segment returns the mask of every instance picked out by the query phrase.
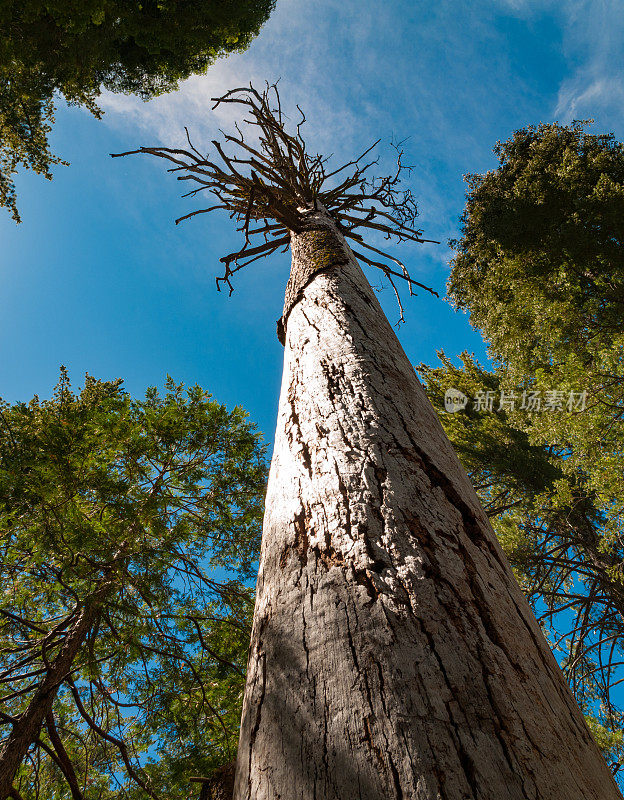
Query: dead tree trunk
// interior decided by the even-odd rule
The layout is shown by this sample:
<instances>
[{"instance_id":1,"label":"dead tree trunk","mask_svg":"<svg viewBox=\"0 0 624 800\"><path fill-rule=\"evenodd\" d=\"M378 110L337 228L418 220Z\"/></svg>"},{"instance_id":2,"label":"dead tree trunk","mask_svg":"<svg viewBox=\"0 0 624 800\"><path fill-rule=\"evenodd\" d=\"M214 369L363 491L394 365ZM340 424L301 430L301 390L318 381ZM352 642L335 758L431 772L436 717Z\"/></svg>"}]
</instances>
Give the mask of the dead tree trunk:
<instances>
[{"instance_id":1,"label":"dead tree trunk","mask_svg":"<svg viewBox=\"0 0 624 800\"><path fill-rule=\"evenodd\" d=\"M414 372L369 285L333 220L320 211L305 231L291 235L292 268L282 323L285 359L274 454L269 481L260 570L234 793L235 800L613 800L620 794L507 563L498 542Z\"/></svg>"},{"instance_id":2,"label":"dead tree trunk","mask_svg":"<svg viewBox=\"0 0 624 800\"><path fill-rule=\"evenodd\" d=\"M192 182L191 197L207 189L218 202L185 215L177 221L221 209L235 217L245 241L240 249L221 258L226 270L216 283L232 287L231 277L257 260L290 245L293 258L283 317L277 331L286 348L274 457L270 473L259 578L234 791L235 800L614 800L621 796L506 561L486 517L411 366L355 259L381 269L389 281L404 278L411 290L418 285L400 260L365 241L361 231L381 233L398 242L424 242L415 226L417 207L411 192L399 190L403 152L398 145L397 171L387 177L367 180L366 154L329 171L327 158L307 153L300 123L288 134L277 88L269 85L262 93L251 87L233 89L214 101L240 105L248 115L224 141L234 153L215 140L216 161L194 148L143 147L136 151L173 161L178 179ZM245 140L244 125L254 128L255 145ZM351 253L342 235L359 247Z\"/></svg>"}]
</instances>

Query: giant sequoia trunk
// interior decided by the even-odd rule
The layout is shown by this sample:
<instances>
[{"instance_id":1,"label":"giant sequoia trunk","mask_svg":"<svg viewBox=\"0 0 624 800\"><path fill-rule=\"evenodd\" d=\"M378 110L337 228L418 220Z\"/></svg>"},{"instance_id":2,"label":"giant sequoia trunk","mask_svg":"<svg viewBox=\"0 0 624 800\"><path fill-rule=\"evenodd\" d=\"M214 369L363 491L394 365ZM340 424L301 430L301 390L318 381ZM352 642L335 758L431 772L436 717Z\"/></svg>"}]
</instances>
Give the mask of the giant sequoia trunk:
<instances>
[{"instance_id":1,"label":"giant sequoia trunk","mask_svg":"<svg viewBox=\"0 0 624 800\"><path fill-rule=\"evenodd\" d=\"M234 795L237 800L612 800L621 797L463 471L414 372L365 277L332 221L320 211L307 231L292 235L292 268L282 325L285 359L274 455L271 469Z\"/></svg>"}]
</instances>

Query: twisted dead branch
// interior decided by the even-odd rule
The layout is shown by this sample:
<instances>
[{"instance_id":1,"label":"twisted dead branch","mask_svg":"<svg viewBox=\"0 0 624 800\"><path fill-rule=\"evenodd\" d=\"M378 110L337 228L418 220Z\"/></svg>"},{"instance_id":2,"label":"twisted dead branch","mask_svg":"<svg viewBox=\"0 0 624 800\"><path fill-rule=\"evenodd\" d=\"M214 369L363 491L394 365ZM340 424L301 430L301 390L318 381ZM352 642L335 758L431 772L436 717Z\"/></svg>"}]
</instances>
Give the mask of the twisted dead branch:
<instances>
[{"instance_id":1,"label":"twisted dead branch","mask_svg":"<svg viewBox=\"0 0 624 800\"><path fill-rule=\"evenodd\" d=\"M379 258L354 250L354 254L363 263L380 269L394 288L403 319L403 311L394 278L405 280L412 295L415 286L438 296L437 292L412 278L403 261L365 242L360 230L367 229L395 242L434 242L422 237L422 231L416 228L417 206L411 191L400 189L401 178L412 169L403 163L404 153L400 143L394 144L397 155L395 171L390 176L368 179L368 172L379 160L364 161L380 141L375 142L356 158L331 171L327 165L331 157L309 154L300 131L307 118L297 105L301 118L293 134L287 132L277 84L268 85L259 93L253 86L234 88L215 100L213 109L224 104L240 105L248 115L232 134L221 131L223 141L212 140L217 160L202 154L192 143L185 127L188 148L146 147L111 155L117 157L143 153L166 159L175 165L167 171L178 174L177 179L198 185L182 196L191 198L207 190L217 202L176 219L176 224L201 214L223 209L237 222L237 231L243 235L243 247L222 257L225 272L216 279L218 290L224 282L233 293L232 276L248 265L280 249L288 250L291 234L304 230L308 216L322 206L333 218L345 237ZM388 262L398 265L397 271Z\"/></svg>"}]
</instances>

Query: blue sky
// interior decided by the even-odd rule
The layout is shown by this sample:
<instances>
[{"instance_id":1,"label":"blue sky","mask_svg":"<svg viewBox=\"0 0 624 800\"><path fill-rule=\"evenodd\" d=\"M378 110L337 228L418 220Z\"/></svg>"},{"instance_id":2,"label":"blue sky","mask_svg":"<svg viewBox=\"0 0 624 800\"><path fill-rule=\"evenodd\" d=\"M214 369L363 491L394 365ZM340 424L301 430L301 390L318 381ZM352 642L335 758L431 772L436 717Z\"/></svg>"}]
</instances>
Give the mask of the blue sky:
<instances>
[{"instance_id":1,"label":"blue sky","mask_svg":"<svg viewBox=\"0 0 624 800\"><path fill-rule=\"evenodd\" d=\"M190 78L176 92L145 104L134 97L103 96L104 119L98 122L82 109L59 108L52 145L72 166L56 168L53 183L31 175L20 176L18 186L23 223L16 227L7 214L0 217L0 343L0 394L10 402L49 395L63 362L78 386L86 371L103 379L122 377L131 393L142 394L148 385L161 385L167 372L179 381L201 384L223 403L244 405L270 442L273 436L283 353L274 333L289 269L286 255L259 262L239 274L232 298L214 289L219 257L235 247L237 240L227 216L199 217L176 227L172 219L194 209L193 201L180 199L181 185L165 173L163 162L137 157L113 160L107 154L145 144L180 144L187 124L197 145L207 148L218 127L231 124L231 111L213 114L209 98L235 86L279 79L285 107L302 106L308 115L307 136L312 148L347 160L378 138L408 138L406 155L415 168L409 183L418 199L425 236L443 241L441 245L402 245L400 252L416 278L442 291L448 274L448 239L457 234L464 193L463 175L494 167L493 145L527 123L594 117L596 131L611 131L624 139L623 22L621 0L442 0L436 3L407 0L316 0L278 0L275 12L249 50L216 63L206 76ZM406 303L406 321L398 334L412 362L436 363L436 348L454 356L465 348L484 358L482 339L449 304L423 293ZM390 289L380 295L391 322L398 316Z\"/></svg>"}]
</instances>

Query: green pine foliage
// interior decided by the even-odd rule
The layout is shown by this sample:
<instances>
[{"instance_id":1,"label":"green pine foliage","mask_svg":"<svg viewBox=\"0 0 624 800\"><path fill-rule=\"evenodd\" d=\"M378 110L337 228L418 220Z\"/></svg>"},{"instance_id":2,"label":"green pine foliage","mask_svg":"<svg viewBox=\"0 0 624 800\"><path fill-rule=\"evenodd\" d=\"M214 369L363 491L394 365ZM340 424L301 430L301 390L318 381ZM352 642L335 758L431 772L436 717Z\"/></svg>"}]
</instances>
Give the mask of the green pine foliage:
<instances>
[{"instance_id":1,"label":"green pine foliage","mask_svg":"<svg viewBox=\"0 0 624 800\"><path fill-rule=\"evenodd\" d=\"M62 94L68 103L83 106L99 118L97 97L103 88L111 91L137 94L145 100L176 88L180 80L204 71L221 55L246 49L271 12L275 0L200 0L148 0L125 2L121 0L55 0L0 0L0 205L6 206L19 222L13 176L20 165L51 178L51 166L61 161L50 152L48 137L54 118L54 93Z\"/></svg>"},{"instance_id":2,"label":"green pine foliage","mask_svg":"<svg viewBox=\"0 0 624 800\"><path fill-rule=\"evenodd\" d=\"M119 381L103 382L87 376L83 390L74 394L64 370L52 400L0 406L0 726L5 729L25 708L65 640L78 611L93 600L104 578L112 581L69 674L59 687L51 706L52 722L45 723L14 783L24 800L70 797L70 782L61 766L63 750L84 800L188 796L190 775L206 775L235 755L253 603L252 585L259 549L266 469L261 439L241 408L228 411L197 386L185 389L168 378L164 395L151 388L142 401L129 397Z\"/></svg>"},{"instance_id":3,"label":"green pine foliage","mask_svg":"<svg viewBox=\"0 0 624 800\"><path fill-rule=\"evenodd\" d=\"M581 122L565 127L555 123L518 130L511 139L494 147L501 165L483 175L469 175L461 240L450 243L455 247L448 293L460 309L469 310L472 324L483 332L494 358L503 360L516 379L554 360L561 364L571 357L583 367L601 357L621 335L624 298L624 146L611 135L589 134Z\"/></svg>"}]
</instances>

